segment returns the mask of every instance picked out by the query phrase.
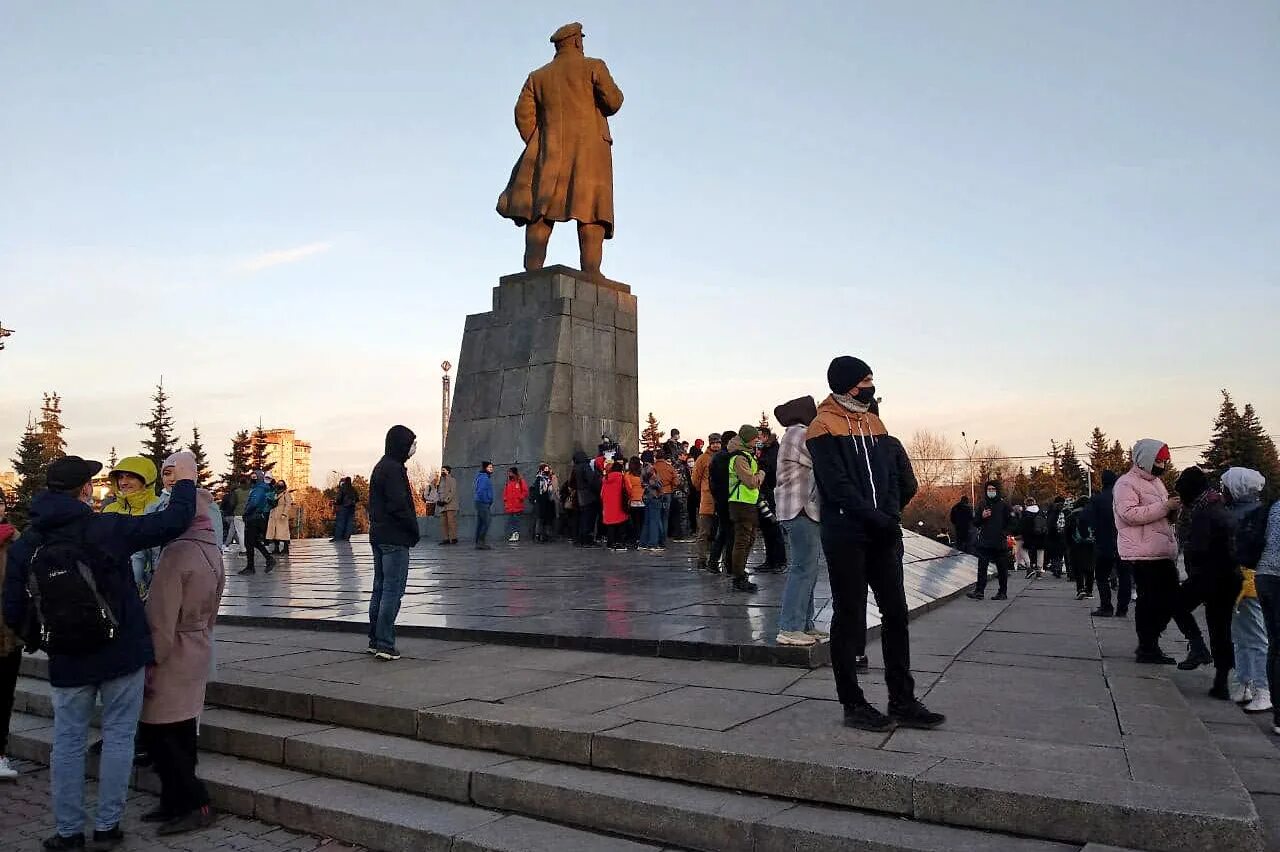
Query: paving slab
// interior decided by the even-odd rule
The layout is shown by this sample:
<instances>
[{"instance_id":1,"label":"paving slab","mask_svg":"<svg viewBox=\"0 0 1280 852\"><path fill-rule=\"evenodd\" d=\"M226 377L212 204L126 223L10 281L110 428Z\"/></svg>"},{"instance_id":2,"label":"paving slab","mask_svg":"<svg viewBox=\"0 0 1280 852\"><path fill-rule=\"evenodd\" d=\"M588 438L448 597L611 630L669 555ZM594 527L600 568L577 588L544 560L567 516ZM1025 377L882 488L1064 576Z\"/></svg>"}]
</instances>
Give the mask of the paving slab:
<instances>
[{"instance_id":1,"label":"paving slab","mask_svg":"<svg viewBox=\"0 0 1280 852\"><path fill-rule=\"evenodd\" d=\"M662 847L626 839L576 830L563 826L515 815L511 815L457 835L450 852L661 852Z\"/></svg>"},{"instance_id":2,"label":"paving slab","mask_svg":"<svg viewBox=\"0 0 1280 852\"><path fill-rule=\"evenodd\" d=\"M611 712L635 720L709 729L723 731L804 700L790 696L779 696L735 690L694 687L682 687L662 694L614 707Z\"/></svg>"}]
</instances>

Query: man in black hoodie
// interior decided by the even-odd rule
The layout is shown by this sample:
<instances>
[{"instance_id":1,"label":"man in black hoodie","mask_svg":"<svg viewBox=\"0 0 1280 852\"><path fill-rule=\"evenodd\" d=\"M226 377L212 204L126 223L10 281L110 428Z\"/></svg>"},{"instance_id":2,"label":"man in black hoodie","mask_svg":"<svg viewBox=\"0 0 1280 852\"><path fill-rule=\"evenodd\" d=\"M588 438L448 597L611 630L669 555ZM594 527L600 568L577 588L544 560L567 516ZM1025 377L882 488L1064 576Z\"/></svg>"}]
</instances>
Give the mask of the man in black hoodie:
<instances>
[{"instance_id":1,"label":"man in black hoodie","mask_svg":"<svg viewBox=\"0 0 1280 852\"><path fill-rule=\"evenodd\" d=\"M573 457L574 465L571 475L575 498L578 523L577 530L576 546L587 547L595 546L595 525L599 514L601 477L595 465L583 450L576 450Z\"/></svg>"},{"instance_id":2,"label":"man in black hoodie","mask_svg":"<svg viewBox=\"0 0 1280 852\"><path fill-rule=\"evenodd\" d=\"M978 529L976 548L978 559L977 584L975 590L967 594L970 599L981 600L985 597L988 567L992 563L996 564L999 589L993 600L1007 600L1008 577L1013 562L1008 543L1008 537L1016 531L1016 524L1012 507L1002 498L999 481L993 480L986 483L984 500L980 502L972 520Z\"/></svg>"},{"instance_id":3,"label":"man in black hoodie","mask_svg":"<svg viewBox=\"0 0 1280 852\"><path fill-rule=\"evenodd\" d=\"M1119 475L1107 469L1101 473L1102 490L1092 496L1086 509L1087 519L1094 532L1095 560L1095 582L1100 602L1099 608L1091 613L1095 617L1125 617L1132 597L1132 574L1131 563L1119 561L1117 553L1117 532L1114 514L1114 487ZM1118 578L1117 602L1113 610L1112 602L1111 575L1114 570Z\"/></svg>"},{"instance_id":4,"label":"man in black hoodie","mask_svg":"<svg viewBox=\"0 0 1280 852\"><path fill-rule=\"evenodd\" d=\"M416 435L404 425L395 425L388 431L385 441L385 454L371 472L369 498L370 538L374 559L374 582L369 613L369 653L382 660L399 660L400 655L395 646L395 624L406 585L409 562L409 550L419 542L419 530L412 493L405 465L416 451Z\"/></svg>"}]
</instances>

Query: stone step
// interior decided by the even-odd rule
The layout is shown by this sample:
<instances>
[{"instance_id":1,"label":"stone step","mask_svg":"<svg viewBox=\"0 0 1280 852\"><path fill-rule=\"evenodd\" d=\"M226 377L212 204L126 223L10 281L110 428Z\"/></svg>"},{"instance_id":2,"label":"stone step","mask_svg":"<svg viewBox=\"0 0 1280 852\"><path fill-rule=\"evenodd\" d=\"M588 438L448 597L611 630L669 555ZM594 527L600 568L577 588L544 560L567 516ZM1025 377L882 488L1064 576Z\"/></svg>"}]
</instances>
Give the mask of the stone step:
<instances>
[{"instance_id":1,"label":"stone step","mask_svg":"<svg viewBox=\"0 0 1280 852\"><path fill-rule=\"evenodd\" d=\"M1170 852L1190 852L1217 847L1251 851L1262 848L1261 824L1252 800L1241 785L1196 789L1053 772L1010 769L954 758L812 741L766 739L610 717L607 713L577 716L556 711L476 701L418 710L401 698L362 686L317 683L279 676L226 672L208 688L210 703L255 714L250 720L211 711L208 739L221 730L252 728L235 734L245 755L264 760L310 760L306 768L324 773L327 759L338 773L374 772L346 776L376 784L401 775L416 778L414 791L462 801L462 777L470 772L468 794L474 802L476 779L504 763L474 764L503 757L534 758L637 778L781 798L810 805L850 808L931 823L1075 843L1096 842ZM392 743L370 740L345 749L328 740L355 741L355 731L328 733L334 727L394 735ZM40 713L40 695L32 694L18 705ZM414 771L392 759L398 748L410 756ZM452 751L416 750L409 738ZM377 761L364 757L376 744L383 754ZM26 694L30 681L24 678L19 691ZM264 712L287 718L267 721Z\"/></svg>"},{"instance_id":2,"label":"stone step","mask_svg":"<svg viewBox=\"0 0 1280 852\"><path fill-rule=\"evenodd\" d=\"M201 745L214 753L201 757L200 772L219 808L299 830L325 834L378 849L435 848L436 836L473 827L466 821L484 815L522 821L505 830L568 836L574 831L615 844L620 834L634 845L563 845L561 849L685 849L709 852L739 849L772 852L874 849L883 852L945 852L952 850L989 850L993 852L1075 852L1080 845L1028 839L859 812L819 808L785 800L568 765L422 743L394 736L212 709L201 718ZM22 714L13 752L29 759L46 760L51 734L47 719ZM512 850L541 848L514 844Z\"/></svg>"},{"instance_id":3,"label":"stone step","mask_svg":"<svg viewBox=\"0 0 1280 852\"><path fill-rule=\"evenodd\" d=\"M606 852L680 852L679 848L649 844L485 808L433 799L338 778L323 777L226 755L203 753L197 771L206 784L215 807L221 811L386 852ZM10 744L11 755L47 764L52 746L52 729L47 718L16 712ZM150 772L137 771L134 779L134 787L156 793L158 782Z\"/></svg>"}]
</instances>

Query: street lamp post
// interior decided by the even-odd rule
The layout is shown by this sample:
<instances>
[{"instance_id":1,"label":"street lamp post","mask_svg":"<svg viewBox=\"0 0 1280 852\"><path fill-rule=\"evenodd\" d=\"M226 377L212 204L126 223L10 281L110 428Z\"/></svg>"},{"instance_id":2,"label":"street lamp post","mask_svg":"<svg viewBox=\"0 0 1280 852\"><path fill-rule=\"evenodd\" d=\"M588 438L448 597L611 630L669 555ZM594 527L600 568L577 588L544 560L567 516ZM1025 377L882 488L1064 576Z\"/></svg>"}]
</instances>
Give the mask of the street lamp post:
<instances>
[{"instance_id":1,"label":"street lamp post","mask_svg":"<svg viewBox=\"0 0 1280 852\"><path fill-rule=\"evenodd\" d=\"M968 472L970 488L971 505L976 505L976 495L973 464L973 459L978 443L976 438L970 446L966 433L962 430L962 445L965 449L968 467Z\"/></svg>"}]
</instances>

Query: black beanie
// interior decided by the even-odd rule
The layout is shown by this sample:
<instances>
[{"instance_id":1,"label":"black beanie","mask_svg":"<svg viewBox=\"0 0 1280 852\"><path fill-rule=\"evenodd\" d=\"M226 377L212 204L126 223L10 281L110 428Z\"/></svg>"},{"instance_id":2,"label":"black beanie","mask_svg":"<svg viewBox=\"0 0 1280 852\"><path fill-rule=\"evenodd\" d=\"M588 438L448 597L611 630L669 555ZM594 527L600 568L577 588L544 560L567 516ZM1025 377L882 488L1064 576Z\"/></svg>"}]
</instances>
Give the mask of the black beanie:
<instances>
[{"instance_id":1,"label":"black beanie","mask_svg":"<svg viewBox=\"0 0 1280 852\"><path fill-rule=\"evenodd\" d=\"M1209 479L1206 473L1197 466L1186 468L1179 476L1175 484L1175 491L1184 502L1190 503L1200 496L1209 486Z\"/></svg>"},{"instance_id":2,"label":"black beanie","mask_svg":"<svg viewBox=\"0 0 1280 852\"><path fill-rule=\"evenodd\" d=\"M868 376L872 374L871 368L862 360L852 356L839 356L832 361L827 372L828 384L833 393L846 394Z\"/></svg>"}]
</instances>

